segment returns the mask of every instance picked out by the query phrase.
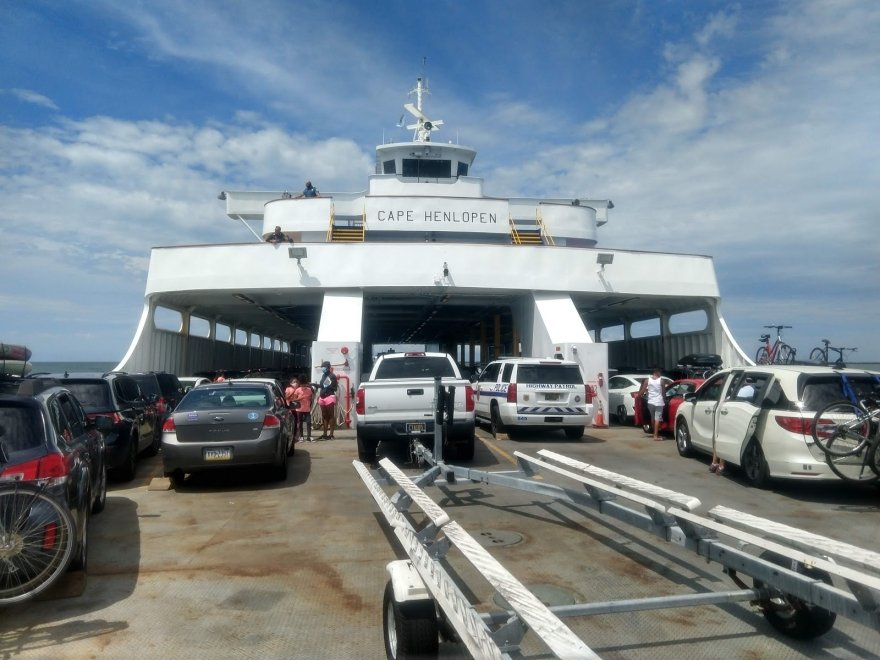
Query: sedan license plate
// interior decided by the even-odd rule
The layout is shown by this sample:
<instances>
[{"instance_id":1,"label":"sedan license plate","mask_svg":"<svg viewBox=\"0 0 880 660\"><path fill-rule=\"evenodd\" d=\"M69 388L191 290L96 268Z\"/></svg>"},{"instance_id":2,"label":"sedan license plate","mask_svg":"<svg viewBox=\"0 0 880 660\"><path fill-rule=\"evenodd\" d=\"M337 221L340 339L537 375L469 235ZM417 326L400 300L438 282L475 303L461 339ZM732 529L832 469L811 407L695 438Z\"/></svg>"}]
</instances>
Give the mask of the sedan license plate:
<instances>
[{"instance_id":1,"label":"sedan license plate","mask_svg":"<svg viewBox=\"0 0 880 660\"><path fill-rule=\"evenodd\" d=\"M207 448L203 449L203 458L207 461L227 461L232 459L232 447L226 447L224 448Z\"/></svg>"},{"instance_id":2,"label":"sedan license plate","mask_svg":"<svg viewBox=\"0 0 880 660\"><path fill-rule=\"evenodd\" d=\"M406 423L406 429L408 433L423 433L426 431L426 427L425 423Z\"/></svg>"}]
</instances>

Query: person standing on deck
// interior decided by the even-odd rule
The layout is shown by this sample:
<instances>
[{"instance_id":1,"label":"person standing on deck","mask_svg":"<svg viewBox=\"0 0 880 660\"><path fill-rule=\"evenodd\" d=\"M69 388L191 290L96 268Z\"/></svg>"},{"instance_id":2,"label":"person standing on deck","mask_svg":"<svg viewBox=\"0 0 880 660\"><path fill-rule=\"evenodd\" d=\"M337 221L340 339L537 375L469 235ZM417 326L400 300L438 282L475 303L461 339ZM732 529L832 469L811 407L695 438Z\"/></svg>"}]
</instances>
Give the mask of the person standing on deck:
<instances>
[{"instance_id":1,"label":"person standing on deck","mask_svg":"<svg viewBox=\"0 0 880 660\"><path fill-rule=\"evenodd\" d=\"M324 361L321 366L322 374L318 382L319 389L318 396L318 402L320 406L322 415L322 436L318 439L333 439L333 435L335 428L335 416L336 400L337 380L331 369L331 365L329 361Z\"/></svg>"},{"instance_id":2,"label":"person standing on deck","mask_svg":"<svg viewBox=\"0 0 880 660\"><path fill-rule=\"evenodd\" d=\"M301 198L312 198L319 197L320 195L319 191L313 186L311 180L305 182L305 187L301 195L298 196Z\"/></svg>"},{"instance_id":3,"label":"person standing on deck","mask_svg":"<svg viewBox=\"0 0 880 660\"><path fill-rule=\"evenodd\" d=\"M643 381L639 392L639 396L644 396L647 391L647 404L653 429L653 440L660 441L659 428L663 417L663 413L665 405L666 383L662 378L660 368L656 366L652 369L652 375Z\"/></svg>"}]
</instances>

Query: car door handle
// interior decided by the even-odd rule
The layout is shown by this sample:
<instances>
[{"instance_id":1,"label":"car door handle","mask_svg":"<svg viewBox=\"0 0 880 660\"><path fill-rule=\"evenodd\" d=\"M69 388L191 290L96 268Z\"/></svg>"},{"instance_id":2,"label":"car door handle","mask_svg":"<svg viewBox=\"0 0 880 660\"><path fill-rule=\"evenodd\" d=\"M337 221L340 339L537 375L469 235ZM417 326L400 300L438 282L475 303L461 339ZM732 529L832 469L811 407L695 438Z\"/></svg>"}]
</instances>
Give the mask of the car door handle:
<instances>
[{"instance_id":1,"label":"car door handle","mask_svg":"<svg viewBox=\"0 0 880 660\"><path fill-rule=\"evenodd\" d=\"M407 389L407 395L409 396L422 395L424 394L424 390L422 389Z\"/></svg>"},{"instance_id":2,"label":"car door handle","mask_svg":"<svg viewBox=\"0 0 880 660\"><path fill-rule=\"evenodd\" d=\"M725 409L724 409L720 411L720 414L725 415L729 414L727 413L729 412Z\"/></svg>"}]
</instances>

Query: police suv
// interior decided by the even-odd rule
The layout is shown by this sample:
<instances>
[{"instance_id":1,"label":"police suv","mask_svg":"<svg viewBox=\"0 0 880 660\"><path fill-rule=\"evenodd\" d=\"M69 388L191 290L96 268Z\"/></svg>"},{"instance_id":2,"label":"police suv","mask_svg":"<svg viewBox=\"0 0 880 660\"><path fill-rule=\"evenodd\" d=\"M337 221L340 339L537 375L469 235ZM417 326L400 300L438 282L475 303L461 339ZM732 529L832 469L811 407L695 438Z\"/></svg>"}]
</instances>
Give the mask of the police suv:
<instances>
[{"instance_id":1,"label":"police suv","mask_svg":"<svg viewBox=\"0 0 880 660\"><path fill-rule=\"evenodd\" d=\"M557 359L529 358L503 358L490 363L483 369L474 385L475 412L477 420L489 424L493 435L500 431L505 431L512 436L519 430L530 428L551 430L563 429L569 439L582 438L586 425L591 424L593 411L591 393L576 362Z\"/></svg>"}]
</instances>

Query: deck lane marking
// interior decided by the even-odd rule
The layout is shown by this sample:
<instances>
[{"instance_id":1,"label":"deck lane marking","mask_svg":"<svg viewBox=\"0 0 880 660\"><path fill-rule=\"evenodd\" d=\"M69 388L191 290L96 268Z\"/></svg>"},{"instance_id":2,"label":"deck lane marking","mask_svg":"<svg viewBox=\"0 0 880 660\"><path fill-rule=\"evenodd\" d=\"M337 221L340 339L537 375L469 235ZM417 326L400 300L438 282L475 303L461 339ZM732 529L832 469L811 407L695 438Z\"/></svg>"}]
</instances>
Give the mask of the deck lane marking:
<instances>
[{"instance_id":1,"label":"deck lane marking","mask_svg":"<svg viewBox=\"0 0 880 660\"><path fill-rule=\"evenodd\" d=\"M486 438L480 437L481 441L493 452L506 459L513 464L517 466L517 462L514 456L502 449L495 444L496 441L491 441Z\"/></svg>"}]
</instances>

